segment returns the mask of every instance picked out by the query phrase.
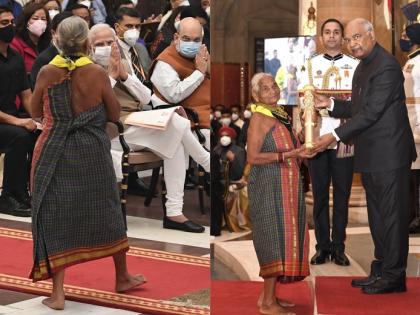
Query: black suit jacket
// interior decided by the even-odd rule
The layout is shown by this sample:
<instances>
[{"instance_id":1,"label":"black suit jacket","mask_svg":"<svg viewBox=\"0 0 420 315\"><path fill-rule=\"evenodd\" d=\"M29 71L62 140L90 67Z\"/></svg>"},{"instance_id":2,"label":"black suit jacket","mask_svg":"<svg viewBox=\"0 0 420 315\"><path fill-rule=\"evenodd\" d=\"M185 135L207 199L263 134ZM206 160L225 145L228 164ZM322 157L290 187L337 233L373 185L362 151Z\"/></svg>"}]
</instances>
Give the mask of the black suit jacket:
<instances>
[{"instance_id":1,"label":"black suit jacket","mask_svg":"<svg viewBox=\"0 0 420 315\"><path fill-rule=\"evenodd\" d=\"M43 66L48 64L55 56L59 54L59 53L55 46L51 43L36 59L32 68L30 76L31 87L33 91L34 90L38 73Z\"/></svg>"},{"instance_id":2,"label":"black suit jacket","mask_svg":"<svg viewBox=\"0 0 420 315\"><path fill-rule=\"evenodd\" d=\"M353 141L355 150L354 169L359 172L371 172L390 171L409 164L417 158L413 136L409 123L405 101L404 84L404 78L401 68L396 59L377 43L371 53L360 62L354 73L352 87L352 101L350 102L336 100L331 116L338 118L352 118L334 131L343 142Z\"/></svg>"}]
</instances>

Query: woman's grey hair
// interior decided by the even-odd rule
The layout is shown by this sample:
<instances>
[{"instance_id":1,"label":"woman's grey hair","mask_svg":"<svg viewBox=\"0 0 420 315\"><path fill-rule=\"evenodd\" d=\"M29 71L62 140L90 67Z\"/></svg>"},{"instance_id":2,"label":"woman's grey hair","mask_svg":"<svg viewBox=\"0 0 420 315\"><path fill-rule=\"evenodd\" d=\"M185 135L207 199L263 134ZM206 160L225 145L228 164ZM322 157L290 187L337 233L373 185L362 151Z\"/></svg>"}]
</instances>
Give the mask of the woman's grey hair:
<instances>
[{"instance_id":1,"label":"woman's grey hair","mask_svg":"<svg viewBox=\"0 0 420 315\"><path fill-rule=\"evenodd\" d=\"M101 23L94 25L89 31L88 36L89 42L92 43L95 38L96 38L97 34L105 30L107 30L111 32L115 37L116 35L116 33L114 29L107 24L103 23Z\"/></svg>"},{"instance_id":2,"label":"woman's grey hair","mask_svg":"<svg viewBox=\"0 0 420 315\"><path fill-rule=\"evenodd\" d=\"M254 75L251 80L251 89L252 95L258 95L259 93L260 88L259 84L260 80L264 77L272 77L272 75L270 74L261 72Z\"/></svg>"},{"instance_id":3,"label":"woman's grey hair","mask_svg":"<svg viewBox=\"0 0 420 315\"><path fill-rule=\"evenodd\" d=\"M73 16L63 20L59 25L57 29L58 39L58 45L63 55L67 56L70 55L74 55L80 53L85 53L87 48L86 43L88 38L88 34L89 28L87 23L81 18L77 16Z\"/></svg>"}]
</instances>

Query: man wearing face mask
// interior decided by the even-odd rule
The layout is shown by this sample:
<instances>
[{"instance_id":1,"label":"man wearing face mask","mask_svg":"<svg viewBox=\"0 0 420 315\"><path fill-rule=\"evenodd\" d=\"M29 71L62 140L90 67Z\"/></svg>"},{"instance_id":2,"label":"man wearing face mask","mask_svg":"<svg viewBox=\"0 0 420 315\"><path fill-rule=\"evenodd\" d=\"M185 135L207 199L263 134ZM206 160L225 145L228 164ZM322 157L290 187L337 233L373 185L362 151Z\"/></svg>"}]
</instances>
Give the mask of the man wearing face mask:
<instances>
[{"instance_id":1,"label":"man wearing face mask","mask_svg":"<svg viewBox=\"0 0 420 315\"><path fill-rule=\"evenodd\" d=\"M147 74L150 68L151 62L147 49L142 45L137 42L139 38L140 30L140 24L141 20L138 11L132 8L124 7L118 9L115 15L116 22L114 26L117 37L117 44L121 57L128 66L132 74L142 83L147 79ZM129 185L128 192L131 194L135 194L145 196L148 194L148 190L146 186L138 177L136 173L131 173L129 177ZM137 101L133 102L129 101L121 102L123 111L129 111L143 109L150 109L147 104L150 102L150 90L148 90L148 100L143 103L141 107ZM130 100L130 96L124 98ZM121 97L125 93L120 93ZM124 90L118 90L118 93ZM124 85L130 84L129 82Z\"/></svg>"},{"instance_id":2,"label":"man wearing face mask","mask_svg":"<svg viewBox=\"0 0 420 315\"><path fill-rule=\"evenodd\" d=\"M235 104L231 106L232 116L232 120L235 125L242 129L244 122L240 117L241 108L240 105L236 104Z\"/></svg>"},{"instance_id":3,"label":"man wearing face mask","mask_svg":"<svg viewBox=\"0 0 420 315\"><path fill-rule=\"evenodd\" d=\"M52 39L50 44L48 48L43 51L35 60L34 64L31 71L30 77L31 89L34 90L38 73L43 66L48 64L59 52L56 45L57 37L56 31L59 24L66 18L73 16L71 12L66 11L56 15L52 20L51 25L51 31Z\"/></svg>"},{"instance_id":4,"label":"man wearing face mask","mask_svg":"<svg viewBox=\"0 0 420 315\"><path fill-rule=\"evenodd\" d=\"M417 156L420 156L420 102L418 101L420 97L420 24L416 23L407 26L400 40L400 46L401 50L407 53L408 59L403 68L404 80L404 88L406 96L406 102L410 124L413 134L416 146ZM414 233L420 231L419 189L420 177L420 159L418 159L411 164L411 178L410 211L409 217L410 221L409 232Z\"/></svg>"},{"instance_id":5,"label":"man wearing face mask","mask_svg":"<svg viewBox=\"0 0 420 315\"><path fill-rule=\"evenodd\" d=\"M165 131L135 126L128 126L125 130L124 136L131 149L136 150L147 148L160 156L164 159L164 177L167 191L166 214L163 220L163 226L167 228L199 233L204 232L204 227L189 220L182 214L183 196L186 157L185 152L190 155L208 171L210 167L210 156L194 137L190 130L190 121L175 113L169 122ZM114 91L121 106L120 120L124 122L128 113L135 111L140 111L150 100L151 91L143 85L140 79L129 66L128 61L120 52L116 42L115 32L106 24L98 24L91 28L89 35L93 60L107 69ZM122 178L121 166L122 150L118 137L111 140L112 154L117 177Z\"/></svg>"},{"instance_id":6,"label":"man wearing face mask","mask_svg":"<svg viewBox=\"0 0 420 315\"><path fill-rule=\"evenodd\" d=\"M226 108L222 110L221 117L219 120L219 124L215 131L217 135L217 132L218 134L220 128L224 126L227 126L235 130L235 132L238 138L241 136L241 128L240 128L234 124L232 117L232 112L230 108Z\"/></svg>"},{"instance_id":7,"label":"man wearing face mask","mask_svg":"<svg viewBox=\"0 0 420 315\"><path fill-rule=\"evenodd\" d=\"M252 115L251 108L251 104L249 104L244 111L243 115L244 119L244 123L241 130L241 134L239 138L238 136L238 144L246 149L247 141L247 134L251 117Z\"/></svg>"},{"instance_id":8,"label":"man wearing face mask","mask_svg":"<svg viewBox=\"0 0 420 315\"><path fill-rule=\"evenodd\" d=\"M2 188L2 193L0 197L0 212L16 216L31 217L30 202L27 185L29 177L29 171L30 163L27 156L32 152L35 141L35 137L32 131L36 130L36 125L32 119L24 119L18 117L18 111L15 105L16 96L20 96L23 105L30 113L29 106L31 94L25 68L25 65L22 57L9 46L13 38L15 30L13 14L11 8L0 6L0 150L6 152L4 160L4 172Z\"/></svg>"},{"instance_id":9,"label":"man wearing face mask","mask_svg":"<svg viewBox=\"0 0 420 315\"><path fill-rule=\"evenodd\" d=\"M209 114L210 108L210 56L206 48L202 43L203 33L202 25L195 19L190 17L182 20L179 26L178 33L175 34L173 43L168 47L154 60L151 71L151 80L154 86L154 94L152 97L152 102L154 106L165 104L182 104L183 107L193 109L198 113L200 126L199 127L206 138L206 149L210 148L210 118Z\"/></svg>"},{"instance_id":10,"label":"man wearing face mask","mask_svg":"<svg viewBox=\"0 0 420 315\"><path fill-rule=\"evenodd\" d=\"M228 126L224 126L219 129L218 133L219 141L212 151L212 155L211 159L212 163L212 209L211 213L212 217L211 223L211 235L220 235L223 212L229 210L225 208L224 194L225 190L226 180L228 175L230 181L239 181L242 177L246 160L246 154L245 150L236 144L235 141L237 135L234 129ZM228 170L228 174L224 173Z\"/></svg>"}]
</instances>

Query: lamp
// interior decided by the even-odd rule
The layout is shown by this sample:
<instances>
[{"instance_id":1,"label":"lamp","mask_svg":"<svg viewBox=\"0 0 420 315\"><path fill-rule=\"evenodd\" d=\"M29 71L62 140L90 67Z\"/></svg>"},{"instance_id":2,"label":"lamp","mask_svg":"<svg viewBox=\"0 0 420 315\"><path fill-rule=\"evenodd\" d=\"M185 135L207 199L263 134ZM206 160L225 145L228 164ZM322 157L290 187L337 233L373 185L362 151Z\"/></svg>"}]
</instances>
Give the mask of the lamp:
<instances>
[{"instance_id":1,"label":"lamp","mask_svg":"<svg viewBox=\"0 0 420 315\"><path fill-rule=\"evenodd\" d=\"M316 27L316 16L315 14L316 10L313 6L313 5L312 1L311 4L308 10L308 17L306 25L308 29L312 29Z\"/></svg>"}]
</instances>

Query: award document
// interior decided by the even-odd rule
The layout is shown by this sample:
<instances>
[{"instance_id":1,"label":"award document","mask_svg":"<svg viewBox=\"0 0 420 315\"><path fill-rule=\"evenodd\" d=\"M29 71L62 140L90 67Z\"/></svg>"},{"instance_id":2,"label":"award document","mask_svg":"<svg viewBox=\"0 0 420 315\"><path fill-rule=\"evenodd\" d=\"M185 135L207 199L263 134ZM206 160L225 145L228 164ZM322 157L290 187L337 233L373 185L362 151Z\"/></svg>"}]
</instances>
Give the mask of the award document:
<instances>
[{"instance_id":1,"label":"award document","mask_svg":"<svg viewBox=\"0 0 420 315\"><path fill-rule=\"evenodd\" d=\"M124 123L128 125L139 126L147 128L157 129L161 130L165 130L171 118L175 111L177 112L183 108L179 107L172 107L163 109L155 110L144 111L134 112L128 115L124 122Z\"/></svg>"}]
</instances>

